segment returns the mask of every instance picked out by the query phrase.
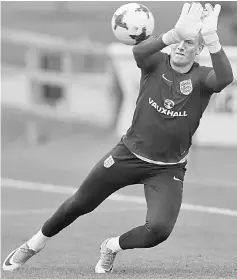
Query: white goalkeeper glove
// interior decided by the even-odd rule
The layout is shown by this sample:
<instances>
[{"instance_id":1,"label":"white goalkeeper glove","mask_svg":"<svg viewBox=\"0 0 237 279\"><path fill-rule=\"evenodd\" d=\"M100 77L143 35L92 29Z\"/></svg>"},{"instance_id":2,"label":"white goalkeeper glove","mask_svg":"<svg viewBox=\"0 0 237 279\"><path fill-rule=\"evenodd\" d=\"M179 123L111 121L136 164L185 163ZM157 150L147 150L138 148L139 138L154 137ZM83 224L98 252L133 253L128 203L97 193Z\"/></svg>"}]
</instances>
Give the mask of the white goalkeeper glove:
<instances>
[{"instance_id":1,"label":"white goalkeeper glove","mask_svg":"<svg viewBox=\"0 0 237 279\"><path fill-rule=\"evenodd\" d=\"M193 3L192 5L188 3L185 3L182 8L182 11L180 16L176 24L174 29L171 30L164 34L162 38L164 43L168 45L179 42L188 38L193 38L197 36L200 31L202 27L202 23L201 19L203 12L203 8L201 4L199 3Z\"/></svg>"},{"instance_id":2,"label":"white goalkeeper glove","mask_svg":"<svg viewBox=\"0 0 237 279\"><path fill-rule=\"evenodd\" d=\"M203 20L203 25L201 30L201 34L203 38L205 45L210 49L208 50L212 53L218 52L221 48L218 35L217 33L217 29L218 17L221 10L221 5L217 4L216 4L214 8L211 4L207 3L206 5L205 3L205 9L203 15L202 22Z\"/></svg>"}]
</instances>

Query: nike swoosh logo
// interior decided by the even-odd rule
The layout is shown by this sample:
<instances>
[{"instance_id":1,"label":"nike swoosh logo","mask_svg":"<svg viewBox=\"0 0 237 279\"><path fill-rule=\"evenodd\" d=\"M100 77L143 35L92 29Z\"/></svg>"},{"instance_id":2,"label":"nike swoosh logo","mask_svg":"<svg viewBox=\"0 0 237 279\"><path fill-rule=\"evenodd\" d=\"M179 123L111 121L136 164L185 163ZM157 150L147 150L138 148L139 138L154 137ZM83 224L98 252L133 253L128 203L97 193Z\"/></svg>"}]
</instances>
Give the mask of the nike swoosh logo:
<instances>
[{"instance_id":1,"label":"nike swoosh logo","mask_svg":"<svg viewBox=\"0 0 237 279\"><path fill-rule=\"evenodd\" d=\"M169 80L164 76L166 75L162 74L162 78L169 82L174 82Z\"/></svg>"},{"instance_id":2,"label":"nike swoosh logo","mask_svg":"<svg viewBox=\"0 0 237 279\"><path fill-rule=\"evenodd\" d=\"M9 255L7 259L6 259L4 264L7 266L12 266L12 263L10 261L13 255L16 251L18 249L15 250Z\"/></svg>"},{"instance_id":3,"label":"nike swoosh logo","mask_svg":"<svg viewBox=\"0 0 237 279\"><path fill-rule=\"evenodd\" d=\"M173 179L177 181L179 181L183 183L183 181L181 179L177 178L174 176Z\"/></svg>"}]
</instances>

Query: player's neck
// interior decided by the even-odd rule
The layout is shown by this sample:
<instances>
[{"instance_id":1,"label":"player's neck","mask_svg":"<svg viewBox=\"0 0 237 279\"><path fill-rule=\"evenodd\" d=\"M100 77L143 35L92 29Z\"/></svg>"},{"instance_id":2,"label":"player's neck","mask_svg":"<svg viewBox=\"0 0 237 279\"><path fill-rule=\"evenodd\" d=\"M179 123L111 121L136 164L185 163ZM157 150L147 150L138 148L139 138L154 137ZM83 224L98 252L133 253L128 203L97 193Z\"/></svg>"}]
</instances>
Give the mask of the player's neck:
<instances>
[{"instance_id":1,"label":"player's neck","mask_svg":"<svg viewBox=\"0 0 237 279\"><path fill-rule=\"evenodd\" d=\"M189 64L184 66L182 65L180 66L176 64L172 61L172 58L170 61L170 64L172 68L173 69L178 72L181 73L185 73L190 72L188 71L192 68L193 62Z\"/></svg>"}]
</instances>

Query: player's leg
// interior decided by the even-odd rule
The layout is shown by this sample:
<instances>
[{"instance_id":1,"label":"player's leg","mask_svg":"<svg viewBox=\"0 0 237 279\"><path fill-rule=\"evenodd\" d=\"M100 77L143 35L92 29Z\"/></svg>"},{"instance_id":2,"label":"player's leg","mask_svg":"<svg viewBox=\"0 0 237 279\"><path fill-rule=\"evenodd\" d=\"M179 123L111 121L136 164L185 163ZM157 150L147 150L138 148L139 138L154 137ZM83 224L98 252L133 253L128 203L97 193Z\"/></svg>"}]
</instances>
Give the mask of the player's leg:
<instances>
[{"instance_id":1,"label":"player's leg","mask_svg":"<svg viewBox=\"0 0 237 279\"><path fill-rule=\"evenodd\" d=\"M145 185L145 195L147 203L147 213L146 222L144 225L137 227L126 233L120 236L119 240L120 246L123 250L129 249L140 248L148 248L153 247L161 243L167 239L171 233L176 222L180 209L182 198L183 183L180 176L176 175L176 177L180 177L180 180L174 180L174 174L170 173L165 173L154 177L148 180Z\"/></svg>"},{"instance_id":2,"label":"player's leg","mask_svg":"<svg viewBox=\"0 0 237 279\"><path fill-rule=\"evenodd\" d=\"M98 262L95 269L95 273L100 273L111 272L113 268L113 263L115 255L120 251L123 250L138 248L149 248L157 245L167 239L172 231L179 213L182 200L183 180L185 171L185 167L175 168L171 167L171 170L163 172L150 178L145 181L145 195L147 203L147 214L146 223L131 230L125 233L120 236L107 239L101 244L101 250L111 255L111 263L109 267L107 264L107 270L101 268L101 258Z\"/></svg>"},{"instance_id":3,"label":"player's leg","mask_svg":"<svg viewBox=\"0 0 237 279\"><path fill-rule=\"evenodd\" d=\"M97 164L92 170L77 191L62 204L53 215L53 216L46 221L40 231L20 247L9 255L3 263L3 270L12 270L21 267L25 262L27 260L42 249L50 238L54 236L80 216L88 213L95 209L99 204L115 191L127 185L135 183L139 180L139 173L134 171L134 164L132 155L124 145L120 142L116 147L103 158Z\"/></svg>"}]
</instances>

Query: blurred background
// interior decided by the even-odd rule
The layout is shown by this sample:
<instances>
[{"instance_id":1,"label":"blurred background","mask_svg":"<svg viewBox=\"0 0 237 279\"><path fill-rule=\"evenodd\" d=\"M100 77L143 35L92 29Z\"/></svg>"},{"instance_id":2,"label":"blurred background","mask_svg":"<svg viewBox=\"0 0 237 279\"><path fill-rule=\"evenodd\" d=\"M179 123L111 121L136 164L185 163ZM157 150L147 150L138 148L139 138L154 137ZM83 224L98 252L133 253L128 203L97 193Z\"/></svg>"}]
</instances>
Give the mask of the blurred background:
<instances>
[{"instance_id":1,"label":"blurred background","mask_svg":"<svg viewBox=\"0 0 237 279\"><path fill-rule=\"evenodd\" d=\"M46 149L49 144L54 146L63 140L68 141L67 148L74 148L69 141L83 136L88 132L96 141L98 133L103 141L112 138L112 144L125 133L130 124L139 86L139 71L136 66L131 55L131 47L120 45L116 41L111 29L111 18L116 9L126 2L106 1L29 1L1 2L1 61L2 73L1 93L2 161L2 176L10 175L5 165L9 153L23 150L29 154L43 148L52 152L52 147ZM237 117L237 98L235 92L237 88L237 6L236 2L210 2L222 4L218 30L220 39L231 61L236 80L219 95L214 95L202 120L201 125L194 138L194 147L218 147L235 148L237 144ZM165 1L148 2L144 4L151 10L155 18L155 28L154 33L158 34L170 29L178 18L183 2ZM199 60L203 64L210 65L208 51L204 50ZM13 173L17 170L11 169ZM64 158L63 163L68 159Z\"/></svg>"},{"instance_id":2,"label":"blurred background","mask_svg":"<svg viewBox=\"0 0 237 279\"><path fill-rule=\"evenodd\" d=\"M27 181L60 185L79 185L94 164L116 144L118 140L130 125L139 85L139 74L131 55L131 48L118 44L111 30L111 18L116 9L126 3L114 1L28 1L6 1L1 3L1 154L2 185L18 183L12 181ZM234 82L219 94L212 97L210 104L202 119L200 127L194 138L194 143L189 158L184 202L221 207L237 210L236 196L237 186L236 178L237 138L237 2L231 1L211 2L211 4L220 3L222 8L219 20L218 32L222 44L231 62L235 78ZM183 2L175 1L146 1L141 3L147 6L155 16L155 28L154 33L158 34L171 29L179 16ZM143 195L140 185L124 190L126 195ZM210 65L208 51L204 50L200 58L200 63ZM11 204L12 195L2 193L6 208ZM9 231L13 223L6 222L4 230ZM27 204L27 193L24 200Z\"/></svg>"}]
</instances>

